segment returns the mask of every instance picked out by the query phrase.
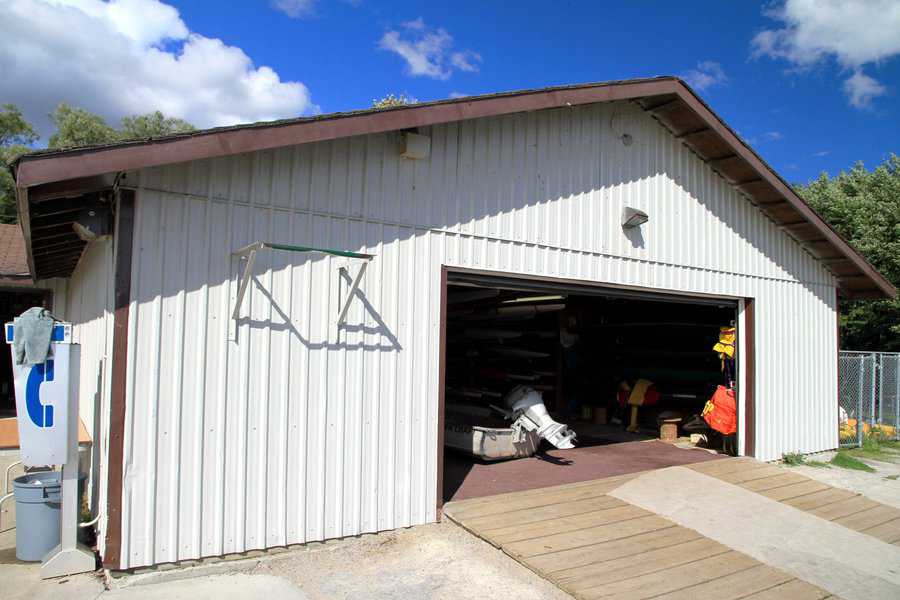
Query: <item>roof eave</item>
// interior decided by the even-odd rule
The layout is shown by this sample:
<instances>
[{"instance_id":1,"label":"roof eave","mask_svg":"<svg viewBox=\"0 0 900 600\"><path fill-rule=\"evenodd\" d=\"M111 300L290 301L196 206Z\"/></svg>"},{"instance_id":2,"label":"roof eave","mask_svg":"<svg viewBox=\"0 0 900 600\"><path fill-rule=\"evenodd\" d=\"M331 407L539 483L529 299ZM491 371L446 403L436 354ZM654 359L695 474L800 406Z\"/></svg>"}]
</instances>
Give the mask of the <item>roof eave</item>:
<instances>
[{"instance_id":1,"label":"roof eave","mask_svg":"<svg viewBox=\"0 0 900 600\"><path fill-rule=\"evenodd\" d=\"M19 217L19 224L22 230L25 244L25 249L26 259L28 266L30 279L33 283L37 281L36 272L33 256L31 239L30 212L28 209L28 188L17 185L15 189L18 213Z\"/></svg>"},{"instance_id":2,"label":"roof eave","mask_svg":"<svg viewBox=\"0 0 900 600\"><path fill-rule=\"evenodd\" d=\"M82 181L105 174L244 153L351 136L385 132L498 115L621 100L637 100L660 96L675 96L730 147L736 159L744 161L758 174L760 179L821 235L821 242L830 245L872 283L872 287L843 290L847 297L878 295L895 299L897 291L859 252L843 239L751 148L688 86L675 76L599 83L520 91L420 104L385 110L372 110L279 122L216 129L138 142L24 155L17 161L15 170L21 214L27 218L28 188L69 180ZM30 267L35 274L27 219L23 223Z\"/></svg>"}]
</instances>

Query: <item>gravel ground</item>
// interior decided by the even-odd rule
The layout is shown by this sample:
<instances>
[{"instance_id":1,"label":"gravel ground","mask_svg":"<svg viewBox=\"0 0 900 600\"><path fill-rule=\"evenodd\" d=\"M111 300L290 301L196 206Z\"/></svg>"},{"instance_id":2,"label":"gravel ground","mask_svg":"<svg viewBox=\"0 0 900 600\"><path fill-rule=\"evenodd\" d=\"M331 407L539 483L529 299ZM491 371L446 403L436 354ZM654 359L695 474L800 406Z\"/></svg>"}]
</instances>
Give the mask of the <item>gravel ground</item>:
<instances>
[{"instance_id":1,"label":"gravel ground","mask_svg":"<svg viewBox=\"0 0 900 600\"><path fill-rule=\"evenodd\" d=\"M829 468L804 466L785 467L823 483L859 493L875 501L898 508L900 508L900 464L873 460L866 458L860 458L864 462L877 470L873 473L847 469L834 466ZM834 455L834 451L805 457L811 461L829 462Z\"/></svg>"},{"instance_id":2,"label":"gravel ground","mask_svg":"<svg viewBox=\"0 0 900 600\"><path fill-rule=\"evenodd\" d=\"M365 598L396 599L426 598L437 600L482 600L489 597L524 599L572 600L570 596L493 547L446 520L442 523L357 538L329 549L302 553L262 563L253 573L278 576L293 582L311 600L325 600Z\"/></svg>"}]
</instances>

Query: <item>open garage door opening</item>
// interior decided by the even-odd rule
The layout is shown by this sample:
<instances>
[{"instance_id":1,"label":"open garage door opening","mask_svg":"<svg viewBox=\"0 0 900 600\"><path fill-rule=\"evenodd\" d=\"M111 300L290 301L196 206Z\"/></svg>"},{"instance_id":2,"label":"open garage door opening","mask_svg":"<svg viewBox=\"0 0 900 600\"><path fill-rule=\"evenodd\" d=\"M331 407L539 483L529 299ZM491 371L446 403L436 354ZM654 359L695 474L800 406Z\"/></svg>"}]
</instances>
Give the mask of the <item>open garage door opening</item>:
<instances>
[{"instance_id":1,"label":"open garage door opening","mask_svg":"<svg viewBox=\"0 0 900 600\"><path fill-rule=\"evenodd\" d=\"M448 271L445 296L443 501L549 486L716 458L719 453L736 453L736 433L724 435L712 427L702 413L717 392L732 423L737 427L736 367L738 301L729 299L704 298ZM721 406L714 416L723 419Z\"/></svg>"}]
</instances>

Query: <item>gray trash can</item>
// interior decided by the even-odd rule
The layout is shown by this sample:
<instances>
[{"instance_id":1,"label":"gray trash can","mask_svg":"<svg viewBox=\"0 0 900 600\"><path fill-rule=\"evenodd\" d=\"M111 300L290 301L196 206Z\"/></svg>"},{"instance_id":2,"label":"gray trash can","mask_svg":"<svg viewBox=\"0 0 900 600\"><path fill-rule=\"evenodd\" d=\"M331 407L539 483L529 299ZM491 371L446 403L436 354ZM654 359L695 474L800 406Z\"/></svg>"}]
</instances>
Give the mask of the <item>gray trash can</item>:
<instances>
[{"instance_id":1,"label":"gray trash can","mask_svg":"<svg viewBox=\"0 0 900 600\"><path fill-rule=\"evenodd\" d=\"M31 472L14 479L14 488L16 504L16 558L23 561L41 561L46 554L60 543L61 475L60 471ZM82 495L85 473L80 473L79 478L79 499Z\"/></svg>"}]
</instances>

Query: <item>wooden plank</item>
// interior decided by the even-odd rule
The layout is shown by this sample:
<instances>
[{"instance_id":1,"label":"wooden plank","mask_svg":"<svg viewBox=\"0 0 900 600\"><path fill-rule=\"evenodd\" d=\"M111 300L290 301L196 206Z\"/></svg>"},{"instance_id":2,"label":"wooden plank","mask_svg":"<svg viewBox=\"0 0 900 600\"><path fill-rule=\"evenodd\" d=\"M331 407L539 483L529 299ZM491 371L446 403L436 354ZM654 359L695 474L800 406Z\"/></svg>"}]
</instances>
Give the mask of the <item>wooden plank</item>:
<instances>
[{"instance_id":1,"label":"wooden plank","mask_svg":"<svg viewBox=\"0 0 900 600\"><path fill-rule=\"evenodd\" d=\"M655 515L637 518L596 527L584 528L527 540L504 544L503 549L512 556L525 558L584 546L633 536L675 526L670 521Z\"/></svg>"},{"instance_id":2,"label":"wooden plank","mask_svg":"<svg viewBox=\"0 0 900 600\"><path fill-rule=\"evenodd\" d=\"M848 490L837 488L831 488L829 489L799 497L785 500L782 502L803 511L810 511L837 502L853 498L859 495Z\"/></svg>"},{"instance_id":3,"label":"wooden plank","mask_svg":"<svg viewBox=\"0 0 900 600\"><path fill-rule=\"evenodd\" d=\"M755 459L747 457L740 457L701 462L687 465L685 467L711 476L757 468L768 465Z\"/></svg>"},{"instance_id":4,"label":"wooden plank","mask_svg":"<svg viewBox=\"0 0 900 600\"><path fill-rule=\"evenodd\" d=\"M786 471L780 467L767 465L755 468L716 476L716 478L728 483L739 484L757 479L760 479L782 474Z\"/></svg>"},{"instance_id":5,"label":"wooden plank","mask_svg":"<svg viewBox=\"0 0 900 600\"><path fill-rule=\"evenodd\" d=\"M721 555L731 552L727 547L707 538L696 539L671 548L662 548L638 555L603 562L557 572L552 577L566 590L581 596L590 590L597 594L598 588L628 579L639 578L645 575L717 555Z\"/></svg>"},{"instance_id":6,"label":"wooden plank","mask_svg":"<svg viewBox=\"0 0 900 600\"><path fill-rule=\"evenodd\" d=\"M745 570L709 581L698 585L657 596L660 600L695 600L699 598L713 598L717 600L737 600L791 581L793 577L783 572L768 566L760 564Z\"/></svg>"},{"instance_id":7,"label":"wooden plank","mask_svg":"<svg viewBox=\"0 0 900 600\"><path fill-rule=\"evenodd\" d=\"M488 504L500 500L512 498L538 496L553 492L558 492L588 487L607 485L612 489L631 479L636 477L641 473L629 473L621 475L557 485L503 493L449 502L446 506L454 506L458 509L471 507L483 504Z\"/></svg>"},{"instance_id":8,"label":"wooden plank","mask_svg":"<svg viewBox=\"0 0 900 600\"><path fill-rule=\"evenodd\" d=\"M899 542L900 542L900 519L895 519L861 531L885 542L893 544Z\"/></svg>"},{"instance_id":9,"label":"wooden plank","mask_svg":"<svg viewBox=\"0 0 900 600\"><path fill-rule=\"evenodd\" d=\"M775 488L759 492L760 494L773 500L780 501L803 496L813 493L826 490L831 487L818 481L809 480L804 482Z\"/></svg>"},{"instance_id":10,"label":"wooden plank","mask_svg":"<svg viewBox=\"0 0 900 600\"><path fill-rule=\"evenodd\" d=\"M475 517L463 520L467 528L490 530L513 526L519 526L539 521L576 515L611 508L625 506L625 502L610 496L602 495L597 497L514 511L510 511L502 514L494 514L481 517Z\"/></svg>"},{"instance_id":11,"label":"wooden plank","mask_svg":"<svg viewBox=\"0 0 900 600\"><path fill-rule=\"evenodd\" d=\"M578 595L587 600L596 598L613 597L619 600L643 600L665 593L697 585L718 577L723 577L752 567L760 563L750 557L739 552L731 551L685 564L681 564L658 571L609 583L596 588L582 590Z\"/></svg>"},{"instance_id":12,"label":"wooden plank","mask_svg":"<svg viewBox=\"0 0 900 600\"><path fill-rule=\"evenodd\" d=\"M463 504L449 503L444 507L445 513L455 520L460 521L518 510L528 509L601 496L621 485L622 480L613 481L597 480L588 485L574 486L561 489L553 488L547 488L543 491L535 490L530 493L521 493L485 498L480 502Z\"/></svg>"},{"instance_id":13,"label":"wooden plank","mask_svg":"<svg viewBox=\"0 0 900 600\"><path fill-rule=\"evenodd\" d=\"M744 482L741 486L749 490L759 492L779 487L810 481L807 477L794 473L783 473L778 475L774 475L769 477Z\"/></svg>"},{"instance_id":14,"label":"wooden plank","mask_svg":"<svg viewBox=\"0 0 900 600\"><path fill-rule=\"evenodd\" d=\"M640 554L661 548L667 548L703 537L698 532L685 528L676 526L622 539L593 544L572 549L528 558L528 566L544 574L551 574L556 571L583 566L598 562Z\"/></svg>"},{"instance_id":15,"label":"wooden plank","mask_svg":"<svg viewBox=\"0 0 900 600\"><path fill-rule=\"evenodd\" d=\"M873 508L880 505L879 504L861 496L855 496L855 497L829 504L819 508L807 512L828 520L834 520Z\"/></svg>"},{"instance_id":16,"label":"wooden plank","mask_svg":"<svg viewBox=\"0 0 900 600\"><path fill-rule=\"evenodd\" d=\"M823 600L830 596L828 592L798 579L794 579L785 583L754 594L747 597L747 600Z\"/></svg>"},{"instance_id":17,"label":"wooden plank","mask_svg":"<svg viewBox=\"0 0 900 600\"><path fill-rule=\"evenodd\" d=\"M832 521L855 531L862 531L891 521L900 518L900 510L889 506L880 505L870 509L852 514L848 516L836 519Z\"/></svg>"},{"instance_id":18,"label":"wooden plank","mask_svg":"<svg viewBox=\"0 0 900 600\"><path fill-rule=\"evenodd\" d=\"M623 506L550 520L540 521L524 525L517 525L491 530L478 530L479 535L495 545L502 545L584 529L618 523L626 523L631 520L642 518L652 515L649 511L630 505Z\"/></svg>"}]
</instances>

